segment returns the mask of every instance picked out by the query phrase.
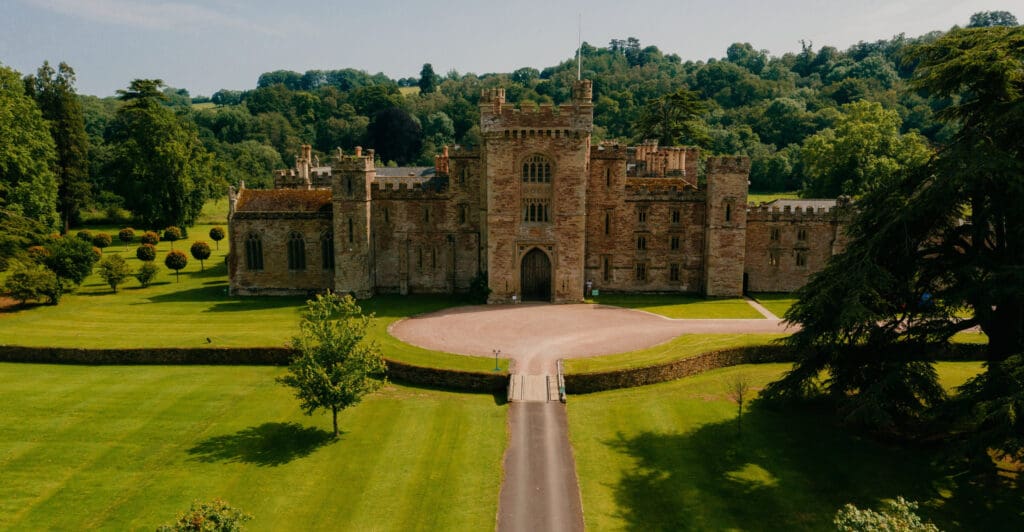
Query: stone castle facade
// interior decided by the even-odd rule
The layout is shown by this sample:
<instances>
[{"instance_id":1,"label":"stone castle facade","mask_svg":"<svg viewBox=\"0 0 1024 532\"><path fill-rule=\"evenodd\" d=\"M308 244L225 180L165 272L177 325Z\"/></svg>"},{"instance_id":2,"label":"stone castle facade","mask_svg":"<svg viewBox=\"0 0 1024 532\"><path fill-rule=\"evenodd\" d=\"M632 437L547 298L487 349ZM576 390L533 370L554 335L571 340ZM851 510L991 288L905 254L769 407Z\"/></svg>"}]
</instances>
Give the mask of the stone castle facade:
<instances>
[{"instance_id":1,"label":"stone castle facade","mask_svg":"<svg viewBox=\"0 0 1024 532\"><path fill-rule=\"evenodd\" d=\"M328 289L367 298L377 293L450 293L466 291L482 275L489 287L491 304L531 299L564 303L583 301L587 286L607 292L685 292L717 297L752 291L792 291L845 245L843 230L849 210L831 200L787 200L756 207L747 205L749 160L742 157L712 157L705 160L705 184L698 181L700 154L696 148L666 148L650 143L635 147L591 144L593 109L590 80L576 82L571 103L520 110L505 102L503 89L484 90L480 102L482 145L478 150L446 149L431 168L376 168L372 150L338 153L323 167L306 145L294 169L276 172L274 190L239 189L230 193L230 291L242 295L306 293Z\"/></svg>"}]
</instances>

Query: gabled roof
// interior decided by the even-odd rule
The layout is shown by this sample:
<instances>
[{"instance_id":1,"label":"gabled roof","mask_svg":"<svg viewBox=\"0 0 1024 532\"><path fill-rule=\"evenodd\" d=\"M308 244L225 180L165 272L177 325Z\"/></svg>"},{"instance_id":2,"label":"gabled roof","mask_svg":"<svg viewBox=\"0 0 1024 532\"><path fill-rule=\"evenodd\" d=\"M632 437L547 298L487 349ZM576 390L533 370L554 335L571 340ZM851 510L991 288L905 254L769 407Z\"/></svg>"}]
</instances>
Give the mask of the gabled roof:
<instances>
[{"instance_id":1,"label":"gabled roof","mask_svg":"<svg viewBox=\"0 0 1024 532\"><path fill-rule=\"evenodd\" d=\"M330 211L331 207L332 191L328 189L314 189L310 190L294 189L278 189L270 190L244 189L241 193L235 208L236 212L307 212Z\"/></svg>"}]
</instances>

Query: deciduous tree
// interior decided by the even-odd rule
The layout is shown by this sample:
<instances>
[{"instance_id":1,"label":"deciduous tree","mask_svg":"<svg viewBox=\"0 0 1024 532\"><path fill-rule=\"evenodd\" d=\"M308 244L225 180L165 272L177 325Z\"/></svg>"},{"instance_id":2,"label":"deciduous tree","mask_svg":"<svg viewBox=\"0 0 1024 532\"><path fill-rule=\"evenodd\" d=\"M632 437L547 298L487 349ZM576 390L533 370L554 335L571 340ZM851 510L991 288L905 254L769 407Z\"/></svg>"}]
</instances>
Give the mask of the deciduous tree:
<instances>
[{"instance_id":1,"label":"deciduous tree","mask_svg":"<svg viewBox=\"0 0 1024 532\"><path fill-rule=\"evenodd\" d=\"M98 274L112 289L116 293L119 285L132 274L126 261L119 255L111 255L100 261L98 265Z\"/></svg>"},{"instance_id":2,"label":"deciduous tree","mask_svg":"<svg viewBox=\"0 0 1024 532\"><path fill-rule=\"evenodd\" d=\"M365 316L352 297L329 294L319 295L309 301L299 325L299 335L294 337L291 343L295 356L286 375L277 380L293 389L303 411L309 416L320 409L331 410L335 438L339 433L337 418L338 412L356 404L366 395L379 387L386 367L377 346L364 338L374 316Z\"/></svg>"},{"instance_id":3,"label":"deciduous tree","mask_svg":"<svg viewBox=\"0 0 1024 532\"><path fill-rule=\"evenodd\" d=\"M172 250L165 256L165 266L174 271L176 278L176 282L180 282L179 272L187 266L187 256L181 251Z\"/></svg>"},{"instance_id":4,"label":"deciduous tree","mask_svg":"<svg viewBox=\"0 0 1024 532\"><path fill-rule=\"evenodd\" d=\"M204 261L209 258L211 254L211 250L207 242L200 241L194 241L190 248L190 252L193 257L201 262L201 271L205 271Z\"/></svg>"}]
</instances>

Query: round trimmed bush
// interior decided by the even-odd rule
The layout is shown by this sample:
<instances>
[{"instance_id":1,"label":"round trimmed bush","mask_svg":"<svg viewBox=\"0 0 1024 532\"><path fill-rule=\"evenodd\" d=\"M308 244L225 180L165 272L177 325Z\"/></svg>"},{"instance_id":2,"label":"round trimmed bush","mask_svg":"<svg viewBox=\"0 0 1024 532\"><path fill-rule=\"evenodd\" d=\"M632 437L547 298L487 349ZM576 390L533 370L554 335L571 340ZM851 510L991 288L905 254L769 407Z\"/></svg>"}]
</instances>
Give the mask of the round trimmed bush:
<instances>
[{"instance_id":1,"label":"round trimmed bush","mask_svg":"<svg viewBox=\"0 0 1024 532\"><path fill-rule=\"evenodd\" d=\"M83 229L76 233L76 237L81 240L91 243L93 238L93 233L87 229Z\"/></svg>"},{"instance_id":2,"label":"round trimmed bush","mask_svg":"<svg viewBox=\"0 0 1024 532\"><path fill-rule=\"evenodd\" d=\"M159 236L156 232L152 231L146 231L140 239L141 244L147 244L155 246L160 240Z\"/></svg>"},{"instance_id":3,"label":"round trimmed bush","mask_svg":"<svg viewBox=\"0 0 1024 532\"><path fill-rule=\"evenodd\" d=\"M173 251L173 246L175 241L181 240L183 235L181 229L176 226L169 226L164 230L163 235L163 240L170 242Z\"/></svg>"},{"instance_id":4,"label":"round trimmed bush","mask_svg":"<svg viewBox=\"0 0 1024 532\"><path fill-rule=\"evenodd\" d=\"M173 250L165 256L165 266L175 271L176 278L176 282L180 281L179 276L179 271L187 266L188 259L184 252Z\"/></svg>"},{"instance_id":5,"label":"round trimmed bush","mask_svg":"<svg viewBox=\"0 0 1024 532\"><path fill-rule=\"evenodd\" d=\"M216 243L217 249L219 249L219 241L225 238L226 234L224 229L218 226L210 229L209 233L209 237Z\"/></svg>"},{"instance_id":6,"label":"round trimmed bush","mask_svg":"<svg viewBox=\"0 0 1024 532\"><path fill-rule=\"evenodd\" d=\"M29 258L33 261L37 263L41 262L50 255L49 251L46 247L39 245L35 245L28 248L27 251Z\"/></svg>"},{"instance_id":7,"label":"round trimmed bush","mask_svg":"<svg viewBox=\"0 0 1024 532\"><path fill-rule=\"evenodd\" d=\"M140 260L144 262L149 262L154 261L156 257L156 253L155 246L151 244L145 243L137 247L136 253L136 257Z\"/></svg>"},{"instance_id":8,"label":"round trimmed bush","mask_svg":"<svg viewBox=\"0 0 1024 532\"><path fill-rule=\"evenodd\" d=\"M118 236L119 240L124 243L126 249L127 249L127 245L134 241L135 236L135 232L133 228L128 227L120 230Z\"/></svg>"},{"instance_id":9,"label":"round trimmed bush","mask_svg":"<svg viewBox=\"0 0 1024 532\"><path fill-rule=\"evenodd\" d=\"M204 261L210 257L211 253L211 249L207 242L196 240L191 246L190 250L192 257L201 262L201 271L205 271L204 265Z\"/></svg>"},{"instance_id":10,"label":"round trimmed bush","mask_svg":"<svg viewBox=\"0 0 1024 532\"><path fill-rule=\"evenodd\" d=\"M106 233L97 233L93 235L92 243L96 248L104 249L112 244L112 238L110 234Z\"/></svg>"}]
</instances>

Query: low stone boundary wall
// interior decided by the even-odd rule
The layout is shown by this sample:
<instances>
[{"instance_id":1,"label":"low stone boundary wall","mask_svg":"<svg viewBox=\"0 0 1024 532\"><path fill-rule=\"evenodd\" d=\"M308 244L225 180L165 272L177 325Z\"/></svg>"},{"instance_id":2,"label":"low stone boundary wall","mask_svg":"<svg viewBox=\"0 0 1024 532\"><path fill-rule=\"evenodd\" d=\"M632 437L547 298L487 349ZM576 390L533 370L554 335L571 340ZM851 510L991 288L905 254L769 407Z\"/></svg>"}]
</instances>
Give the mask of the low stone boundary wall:
<instances>
[{"instance_id":1,"label":"low stone boundary wall","mask_svg":"<svg viewBox=\"0 0 1024 532\"><path fill-rule=\"evenodd\" d=\"M793 362L796 358L791 348L783 345L765 345L733 348L704 353L693 357L651 366L604 372L565 374L566 393L578 394L633 387L664 382L694 375L712 370L736 365L779 362ZM967 361L984 359L986 345L966 344L954 344L932 358L941 361Z\"/></svg>"},{"instance_id":2,"label":"low stone boundary wall","mask_svg":"<svg viewBox=\"0 0 1024 532\"><path fill-rule=\"evenodd\" d=\"M151 348L95 349L10 346L0 346L0 362L99 365L254 365L287 366L293 351L284 347L244 348ZM395 381L410 384L464 391L491 393L503 392L507 385L508 375L504 372L485 373L423 367L392 360L385 358L388 369L388 377Z\"/></svg>"}]
</instances>

